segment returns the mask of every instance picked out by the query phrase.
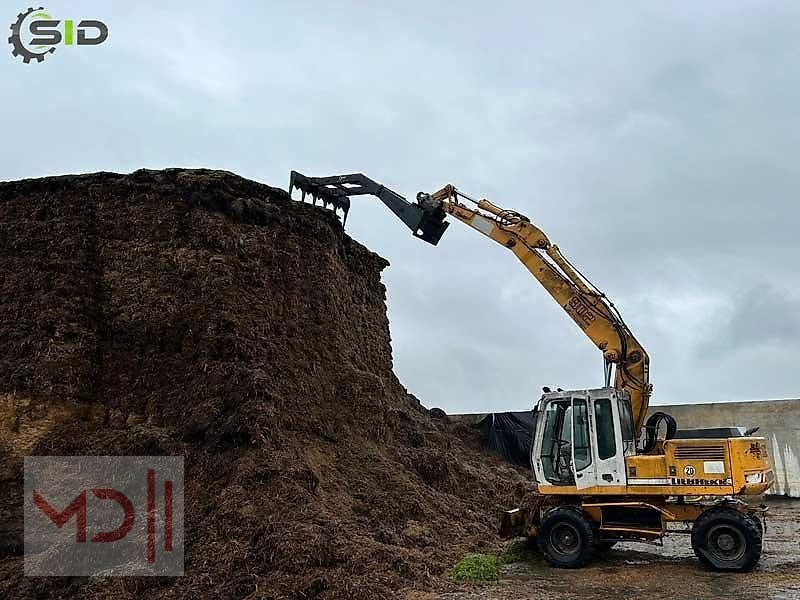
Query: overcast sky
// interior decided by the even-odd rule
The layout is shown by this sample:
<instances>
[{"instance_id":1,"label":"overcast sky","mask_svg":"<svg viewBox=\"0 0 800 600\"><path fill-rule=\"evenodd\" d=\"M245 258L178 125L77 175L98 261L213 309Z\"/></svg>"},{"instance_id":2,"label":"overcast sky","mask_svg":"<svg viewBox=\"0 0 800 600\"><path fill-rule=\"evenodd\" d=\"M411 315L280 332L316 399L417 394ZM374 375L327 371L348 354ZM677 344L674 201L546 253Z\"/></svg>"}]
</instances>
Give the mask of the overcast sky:
<instances>
[{"instance_id":1,"label":"overcast sky","mask_svg":"<svg viewBox=\"0 0 800 600\"><path fill-rule=\"evenodd\" d=\"M101 18L110 27L109 41L98 47L61 47L42 64L23 65L6 47L0 65L3 144L0 150L0 181L65 173L185 166L223 169L285 188L291 168L315 176L360 171L411 199L418 190L432 191L447 183L526 214L615 302L651 357L655 404L800 397L800 279L798 275L800 199L800 3L698 2L347 2L47 2L46 9L56 19ZM396 371L405 385L427 405L455 412L530 408L544 385L576 388L602 385L602 355L509 252L455 222L436 249L413 238L378 201L358 197L348 219L348 233L392 262L385 272ZM0 21L12 22L27 5L5 2Z\"/></svg>"}]
</instances>

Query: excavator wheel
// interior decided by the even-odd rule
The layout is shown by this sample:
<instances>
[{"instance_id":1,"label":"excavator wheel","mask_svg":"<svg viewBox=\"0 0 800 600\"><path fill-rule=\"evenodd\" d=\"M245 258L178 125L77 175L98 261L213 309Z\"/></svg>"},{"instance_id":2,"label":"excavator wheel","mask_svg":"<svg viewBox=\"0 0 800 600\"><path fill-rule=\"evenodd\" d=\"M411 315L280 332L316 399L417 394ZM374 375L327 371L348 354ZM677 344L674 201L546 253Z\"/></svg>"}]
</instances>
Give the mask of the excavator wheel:
<instances>
[{"instance_id":1,"label":"excavator wheel","mask_svg":"<svg viewBox=\"0 0 800 600\"><path fill-rule=\"evenodd\" d=\"M764 526L761 519L755 514L747 513L747 517L751 519L755 524L760 534L763 539Z\"/></svg>"},{"instance_id":2,"label":"excavator wheel","mask_svg":"<svg viewBox=\"0 0 800 600\"><path fill-rule=\"evenodd\" d=\"M762 549L762 529L758 520L750 515L731 508L712 508L701 515L696 521L692 529L691 537L692 547L697 557L705 566L718 571L733 571L744 572L752 570L759 561Z\"/></svg>"},{"instance_id":3,"label":"excavator wheel","mask_svg":"<svg viewBox=\"0 0 800 600\"><path fill-rule=\"evenodd\" d=\"M537 536L538 545L545 558L552 566L560 568L579 568L583 566L594 556L598 543L595 529L591 521L577 507L563 506L552 509L543 516Z\"/></svg>"}]
</instances>

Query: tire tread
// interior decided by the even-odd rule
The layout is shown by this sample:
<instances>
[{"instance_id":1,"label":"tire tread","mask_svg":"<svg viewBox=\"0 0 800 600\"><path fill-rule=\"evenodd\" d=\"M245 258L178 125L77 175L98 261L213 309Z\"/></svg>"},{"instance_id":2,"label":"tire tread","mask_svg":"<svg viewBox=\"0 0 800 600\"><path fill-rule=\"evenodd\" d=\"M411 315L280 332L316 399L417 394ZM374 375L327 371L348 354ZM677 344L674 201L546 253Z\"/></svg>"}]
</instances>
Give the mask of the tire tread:
<instances>
[{"instance_id":1,"label":"tire tread","mask_svg":"<svg viewBox=\"0 0 800 600\"><path fill-rule=\"evenodd\" d=\"M716 507L706 511L696 520L691 533L691 541L692 547L699 561L710 569L718 571L729 571L746 572L752 570L759 561L762 549L763 535L762 528L756 517L732 508L724 507ZM699 549L705 545L705 533L711 525L719 520L737 525L742 531L747 546L744 557L735 565L724 565L716 564Z\"/></svg>"},{"instance_id":2,"label":"tire tread","mask_svg":"<svg viewBox=\"0 0 800 600\"><path fill-rule=\"evenodd\" d=\"M572 506L560 506L549 511L542 519L537 538L540 550L548 563L555 567L575 569L583 567L593 558L597 549L598 540L595 529L592 523L579 508ZM567 561L561 560L555 557L549 544L549 529L561 520L568 520L577 526L582 536L583 547L575 559Z\"/></svg>"}]
</instances>

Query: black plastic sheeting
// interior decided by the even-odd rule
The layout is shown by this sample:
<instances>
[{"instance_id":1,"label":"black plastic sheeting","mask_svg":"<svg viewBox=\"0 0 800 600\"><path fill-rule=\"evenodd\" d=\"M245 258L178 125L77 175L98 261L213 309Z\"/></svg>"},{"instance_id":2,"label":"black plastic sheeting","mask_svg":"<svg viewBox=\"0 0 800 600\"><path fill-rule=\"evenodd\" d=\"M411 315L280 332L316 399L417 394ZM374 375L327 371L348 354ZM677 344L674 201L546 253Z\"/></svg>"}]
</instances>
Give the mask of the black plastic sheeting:
<instances>
[{"instance_id":1,"label":"black plastic sheeting","mask_svg":"<svg viewBox=\"0 0 800 600\"><path fill-rule=\"evenodd\" d=\"M536 420L533 411L515 412L492 413L488 415L478 423L484 448L499 457L515 465L530 468L530 456L531 442Z\"/></svg>"}]
</instances>

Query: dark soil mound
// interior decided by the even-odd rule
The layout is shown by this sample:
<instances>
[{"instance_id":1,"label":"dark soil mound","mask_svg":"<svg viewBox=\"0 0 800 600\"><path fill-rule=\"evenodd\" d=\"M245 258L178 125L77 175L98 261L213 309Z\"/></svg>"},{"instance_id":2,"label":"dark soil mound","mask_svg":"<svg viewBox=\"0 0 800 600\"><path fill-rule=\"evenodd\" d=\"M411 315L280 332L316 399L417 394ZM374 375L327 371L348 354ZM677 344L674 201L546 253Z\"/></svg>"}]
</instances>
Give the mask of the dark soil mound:
<instances>
[{"instance_id":1,"label":"dark soil mound","mask_svg":"<svg viewBox=\"0 0 800 600\"><path fill-rule=\"evenodd\" d=\"M7 597L170 598L367 598L396 597L405 588L422 589L444 585L443 574L465 551L495 544L499 509L512 506L525 490L525 476L481 452L473 432L434 418L400 384L392 371L390 339L380 272L388 263L347 236L332 212L290 201L286 192L218 171L169 170L59 177L0 184L0 404L0 595ZM186 577L177 578L23 578L22 573L22 459L23 455L185 455L186 472Z\"/></svg>"}]
</instances>

